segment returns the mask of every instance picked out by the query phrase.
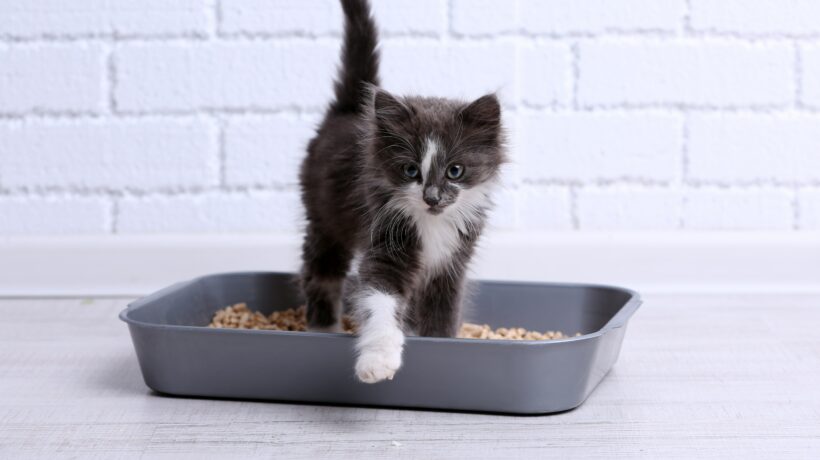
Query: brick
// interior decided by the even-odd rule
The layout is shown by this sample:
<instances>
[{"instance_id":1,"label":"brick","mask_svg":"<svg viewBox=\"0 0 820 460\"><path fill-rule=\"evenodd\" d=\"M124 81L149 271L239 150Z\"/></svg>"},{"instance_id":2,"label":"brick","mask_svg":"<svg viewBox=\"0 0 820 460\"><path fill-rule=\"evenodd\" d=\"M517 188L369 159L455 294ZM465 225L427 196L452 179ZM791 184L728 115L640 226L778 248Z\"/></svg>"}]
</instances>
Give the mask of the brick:
<instances>
[{"instance_id":1,"label":"brick","mask_svg":"<svg viewBox=\"0 0 820 460\"><path fill-rule=\"evenodd\" d=\"M297 191L285 191L281 192L265 192L221 194L213 193L194 195L131 197L122 200L119 207L118 231L122 233L167 233L190 232L241 232L280 231L297 232L303 227L301 206Z\"/></svg>"},{"instance_id":2,"label":"brick","mask_svg":"<svg viewBox=\"0 0 820 460\"><path fill-rule=\"evenodd\" d=\"M380 30L388 35L401 35L412 34L433 35L437 36L443 34L447 21L447 0L378 0L373 2L372 1L374 16Z\"/></svg>"},{"instance_id":3,"label":"brick","mask_svg":"<svg viewBox=\"0 0 820 460\"><path fill-rule=\"evenodd\" d=\"M338 0L230 0L221 2L222 31L228 33L247 33L313 35L341 34L343 27L343 19ZM441 35L446 23L446 0L390 0L372 2L374 16L380 31L387 35L408 34Z\"/></svg>"},{"instance_id":4,"label":"brick","mask_svg":"<svg viewBox=\"0 0 820 460\"><path fill-rule=\"evenodd\" d=\"M509 0L452 0L452 23L451 27L454 32L461 35L486 35L512 31L518 29L518 2Z\"/></svg>"},{"instance_id":5,"label":"brick","mask_svg":"<svg viewBox=\"0 0 820 460\"><path fill-rule=\"evenodd\" d=\"M67 122L32 122L22 126L0 126L0 176L5 187L90 187L149 189L207 186L218 183L216 136L212 126L202 121L140 120L134 121Z\"/></svg>"},{"instance_id":6,"label":"brick","mask_svg":"<svg viewBox=\"0 0 820 460\"><path fill-rule=\"evenodd\" d=\"M548 106L552 105L565 106L570 104L572 96L572 56L570 48L563 44L530 44L519 47L519 78L520 98L523 103L534 106Z\"/></svg>"},{"instance_id":7,"label":"brick","mask_svg":"<svg viewBox=\"0 0 820 460\"><path fill-rule=\"evenodd\" d=\"M0 113L19 113L31 111L65 111L88 112L101 110L105 100L105 65L102 50L99 46L76 45L71 47L59 45L36 46L28 46L0 48Z\"/></svg>"},{"instance_id":8,"label":"brick","mask_svg":"<svg viewBox=\"0 0 820 460\"><path fill-rule=\"evenodd\" d=\"M276 117L267 119L243 120L232 121L228 124L225 134L226 164L226 178L228 184L243 186L264 186L297 184L299 167L305 155L308 142L314 135L315 121L289 117Z\"/></svg>"},{"instance_id":9,"label":"brick","mask_svg":"<svg viewBox=\"0 0 820 460\"><path fill-rule=\"evenodd\" d=\"M813 46L803 46L800 51L802 72L801 79L801 86L802 98L801 102L809 106L820 109L820 46L815 45Z\"/></svg>"},{"instance_id":10,"label":"brick","mask_svg":"<svg viewBox=\"0 0 820 460\"><path fill-rule=\"evenodd\" d=\"M568 189L564 187L553 187L531 186L520 187L518 203L518 221L523 229L536 231L540 230L551 231L572 229L571 207L570 194ZM499 203L502 207L505 203Z\"/></svg>"},{"instance_id":11,"label":"brick","mask_svg":"<svg viewBox=\"0 0 820 460\"><path fill-rule=\"evenodd\" d=\"M580 46L580 64L579 99L583 105L677 104L719 107L788 105L794 101L794 49L788 43L762 44L707 40L643 41L631 40L583 42Z\"/></svg>"},{"instance_id":12,"label":"brick","mask_svg":"<svg viewBox=\"0 0 820 460\"><path fill-rule=\"evenodd\" d=\"M764 34L783 33L792 35L803 34L811 34L820 32L820 4L813 0L691 0L691 25L695 30L739 33Z\"/></svg>"},{"instance_id":13,"label":"brick","mask_svg":"<svg viewBox=\"0 0 820 460\"><path fill-rule=\"evenodd\" d=\"M182 44L135 45L125 46L116 53L117 73L116 98L118 108L127 111L222 109L278 109L296 106L315 109L323 107L330 99L335 68L338 59L336 46L311 42L278 43Z\"/></svg>"},{"instance_id":14,"label":"brick","mask_svg":"<svg viewBox=\"0 0 820 460\"><path fill-rule=\"evenodd\" d=\"M578 213L580 230L673 230L678 228L681 217L683 198L680 191L673 189L630 186L616 186L612 187L583 187L578 192Z\"/></svg>"},{"instance_id":15,"label":"brick","mask_svg":"<svg viewBox=\"0 0 820 460\"><path fill-rule=\"evenodd\" d=\"M0 17L0 35L19 37L56 36L84 36L107 35L127 36L136 35L141 36L160 35L203 34L207 33L209 0L155 0L123 1L97 0L3 0Z\"/></svg>"},{"instance_id":16,"label":"brick","mask_svg":"<svg viewBox=\"0 0 820 460\"><path fill-rule=\"evenodd\" d=\"M519 121L521 140L519 139L521 172L523 179L547 179L587 181L606 179L637 178L668 181L677 177L682 146L682 119L673 115L648 115L576 114L548 114L523 116Z\"/></svg>"},{"instance_id":17,"label":"brick","mask_svg":"<svg viewBox=\"0 0 820 460\"><path fill-rule=\"evenodd\" d=\"M517 190L506 186L501 186L492 195L492 199L495 205L490 211L488 217L488 227L493 229L510 230L514 229L518 227L518 219L519 197Z\"/></svg>"},{"instance_id":18,"label":"brick","mask_svg":"<svg viewBox=\"0 0 820 460\"><path fill-rule=\"evenodd\" d=\"M687 190L683 207L684 228L699 230L790 230L793 226L793 195L790 191L770 188L742 189L709 188Z\"/></svg>"},{"instance_id":19,"label":"brick","mask_svg":"<svg viewBox=\"0 0 820 460\"><path fill-rule=\"evenodd\" d=\"M677 31L681 26L686 9L686 0L519 0L519 12L521 26L528 32L557 34L574 33L595 33L609 31Z\"/></svg>"},{"instance_id":20,"label":"brick","mask_svg":"<svg viewBox=\"0 0 820 460\"><path fill-rule=\"evenodd\" d=\"M402 94L418 94L428 96L453 97L472 100L484 94L497 91L502 102L509 105L515 101L516 61L516 49L513 43L507 42L442 44L438 43L418 43L389 41L384 44L382 55L383 85L387 90Z\"/></svg>"},{"instance_id":21,"label":"brick","mask_svg":"<svg viewBox=\"0 0 820 460\"><path fill-rule=\"evenodd\" d=\"M222 21L221 26L221 32L232 33L243 32L247 33L298 34L305 34L320 35L341 32L342 26L341 10L338 0L227 0L220 3Z\"/></svg>"},{"instance_id":22,"label":"brick","mask_svg":"<svg viewBox=\"0 0 820 460\"><path fill-rule=\"evenodd\" d=\"M109 204L102 198L56 197L22 196L6 196L0 198L0 234L7 235L102 233L108 231L109 213Z\"/></svg>"},{"instance_id":23,"label":"brick","mask_svg":"<svg viewBox=\"0 0 820 460\"><path fill-rule=\"evenodd\" d=\"M506 152L509 162L502 166L502 178L507 184L518 185L520 176L519 171L519 158L521 150L520 143L525 140L521 131L522 127L520 115L507 111L502 111L502 122Z\"/></svg>"},{"instance_id":24,"label":"brick","mask_svg":"<svg viewBox=\"0 0 820 460\"><path fill-rule=\"evenodd\" d=\"M811 230L820 230L820 189L815 188L811 189L801 190L798 194L798 208L799 220L798 225L800 229Z\"/></svg>"},{"instance_id":25,"label":"brick","mask_svg":"<svg viewBox=\"0 0 820 460\"><path fill-rule=\"evenodd\" d=\"M753 114L747 115L718 114L692 116L689 129L689 170L690 178L709 181L742 182L769 180L792 182L820 180L820 115L799 115L778 116Z\"/></svg>"}]
</instances>

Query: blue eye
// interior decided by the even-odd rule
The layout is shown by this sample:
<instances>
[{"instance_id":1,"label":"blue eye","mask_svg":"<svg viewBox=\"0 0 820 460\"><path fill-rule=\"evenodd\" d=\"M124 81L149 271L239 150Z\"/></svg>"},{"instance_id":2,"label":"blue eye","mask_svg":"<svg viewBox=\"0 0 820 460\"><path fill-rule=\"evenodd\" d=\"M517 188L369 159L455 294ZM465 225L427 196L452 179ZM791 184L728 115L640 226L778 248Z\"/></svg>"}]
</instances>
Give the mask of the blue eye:
<instances>
[{"instance_id":1,"label":"blue eye","mask_svg":"<svg viewBox=\"0 0 820 460\"><path fill-rule=\"evenodd\" d=\"M454 180L458 179L463 175L464 171L464 166L458 164L454 164L449 166L446 174L449 179Z\"/></svg>"},{"instance_id":2,"label":"blue eye","mask_svg":"<svg viewBox=\"0 0 820 460\"><path fill-rule=\"evenodd\" d=\"M416 165L412 164L408 164L404 166L403 171L405 176L409 178L414 179L418 177L419 173L419 169Z\"/></svg>"}]
</instances>

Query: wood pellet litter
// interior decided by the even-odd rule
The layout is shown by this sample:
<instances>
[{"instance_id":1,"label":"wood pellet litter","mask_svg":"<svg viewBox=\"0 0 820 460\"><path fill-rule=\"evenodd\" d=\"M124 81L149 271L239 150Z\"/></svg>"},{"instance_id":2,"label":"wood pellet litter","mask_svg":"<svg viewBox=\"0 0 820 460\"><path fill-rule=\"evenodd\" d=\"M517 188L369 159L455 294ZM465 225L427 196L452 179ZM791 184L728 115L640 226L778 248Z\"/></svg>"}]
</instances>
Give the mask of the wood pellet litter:
<instances>
[{"instance_id":1,"label":"wood pellet litter","mask_svg":"<svg viewBox=\"0 0 820 460\"><path fill-rule=\"evenodd\" d=\"M267 316L257 311L251 311L245 303L238 303L216 311L208 327L217 328L252 329L261 330L306 331L306 319L304 306L297 308L274 312ZM458 334L457 338L508 340L550 340L570 338L560 331L548 331L544 332L530 331L523 328L501 328L493 329L487 324L482 325L464 322ZM355 324L345 315L342 322L345 333L355 333ZM578 332L575 336L582 335Z\"/></svg>"}]
</instances>

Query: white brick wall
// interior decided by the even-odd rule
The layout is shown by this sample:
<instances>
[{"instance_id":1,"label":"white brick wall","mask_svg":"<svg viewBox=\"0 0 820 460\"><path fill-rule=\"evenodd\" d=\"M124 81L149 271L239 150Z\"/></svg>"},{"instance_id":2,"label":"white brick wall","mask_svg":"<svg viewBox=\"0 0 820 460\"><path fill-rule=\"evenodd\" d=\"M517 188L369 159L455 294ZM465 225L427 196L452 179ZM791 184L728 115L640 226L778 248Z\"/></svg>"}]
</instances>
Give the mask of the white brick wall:
<instances>
[{"instance_id":1,"label":"white brick wall","mask_svg":"<svg viewBox=\"0 0 820 460\"><path fill-rule=\"evenodd\" d=\"M261 187L298 185L298 172L308 141L312 137L317 121L313 119L308 119L290 116L277 116L261 118L241 118L229 121L226 127L224 141L225 157L225 174L226 182L229 186L246 187Z\"/></svg>"},{"instance_id":2,"label":"white brick wall","mask_svg":"<svg viewBox=\"0 0 820 460\"><path fill-rule=\"evenodd\" d=\"M706 114L692 117L689 127L689 177L698 180L730 183L767 181L794 184L820 181L820 116L813 114L795 114L776 116L765 114Z\"/></svg>"},{"instance_id":3,"label":"white brick wall","mask_svg":"<svg viewBox=\"0 0 820 460\"><path fill-rule=\"evenodd\" d=\"M3 147L0 158L0 177L5 188L18 189L59 188L64 189L146 190L188 188L199 188L218 185L218 161L216 133L208 120L175 120L38 121L0 127L0 143Z\"/></svg>"},{"instance_id":4,"label":"white brick wall","mask_svg":"<svg viewBox=\"0 0 820 460\"><path fill-rule=\"evenodd\" d=\"M331 82L337 52L332 44L296 41L271 44L267 43L213 43L209 42L137 45L123 45L115 54L115 76L116 82L114 94L117 109L128 112L219 110L279 110L292 107L319 109L331 95Z\"/></svg>"},{"instance_id":5,"label":"white brick wall","mask_svg":"<svg viewBox=\"0 0 820 460\"><path fill-rule=\"evenodd\" d=\"M48 37L61 38L111 36L121 37L136 36L155 36L166 37L192 35L206 35L210 27L208 0L114 0L3 0L0 17L0 36L21 38Z\"/></svg>"},{"instance_id":6,"label":"white brick wall","mask_svg":"<svg viewBox=\"0 0 820 460\"><path fill-rule=\"evenodd\" d=\"M579 214L578 219L581 230L590 230L601 231L614 229L625 230L673 230L681 227L683 198L681 191L658 187L645 188L628 186L608 186L586 187L578 191Z\"/></svg>"},{"instance_id":7,"label":"white brick wall","mask_svg":"<svg viewBox=\"0 0 820 460\"><path fill-rule=\"evenodd\" d=\"M811 230L820 230L820 189L809 189L801 192L799 201L800 205L799 212L800 218L799 222L800 228Z\"/></svg>"},{"instance_id":8,"label":"white brick wall","mask_svg":"<svg viewBox=\"0 0 820 460\"><path fill-rule=\"evenodd\" d=\"M72 46L47 44L42 46L28 46L0 47L0 110L0 114L24 114L28 112L99 112L104 105L106 97L105 93L106 81L105 64L102 48L96 44L79 44Z\"/></svg>"},{"instance_id":9,"label":"white brick wall","mask_svg":"<svg viewBox=\"0 0 820 460\"><path fill-rule=\"evenodd\" d=\"M515 164L508 168L492 225L522 230L820 230L820 1L797 0L374 0L375 15L383 33L383 83L390 91L471 98L496 90L504 102ZM0 234L295 231L301 226L296 172L304 149L331 93L342 23L337 0L7 0L0 3Z\"/></svg>"},{"instance_id":10,"label":"white brick wall","mask_svg":"<svg viewBox=\"0 0 820 460\"><path fill-rule=\"evenodd\" d=\"M692 9L691 14L691 25L696 30L755 35L778 34L798 36L820 33L820 13L816 0L758 0L754 1L744 0L690 0Z\"/></svg>"},{"instance_id":11,"label":"white brick wall","mask_svg":"<svg viewBox=\"0 0 820 460\"><path fill-rule=\"evenodd\" d=\"M251 229L261 231L291 231L301 228L300 220L301 213L298 194L293 191L260 191L258 192L210 192L192 195L129 197L120 202L118 210L117 231L124 233L203 232L222 232L239 231Z\"/></svg>"},{"instance_id":12,"label":"white brick wall","mask_svg":"<svg viewBox=\"0 0 820 460\"><path fill-rule=\"evenodd\" d=\"M34 196L0 196L0 233L7 235L24 235L34 233L60 233L71 234L94 233L105 233L110 231L111 211L111 206L108 200L90 197L52 196L48 197Z\"/></svg>"},{"instance_id":13,"label":"white brick wall","mask_svg":"<svg viewBox=\"0 0 820 460\"><path fill-rule=\"evenodd\" d=\"M517 72L518 79L517 84L518 88L526 89L519 92L519 100L522 105L532 107L544 107L548 106L565 107L571 105L573 84L572 73L572 50L568 44L560 43L535 43L531 44L518 44L518 62L519 66Z\"/></svg>"},{"instance_id":14,"label":"white brick wall","mask_svg":"<svg viewBox=\"0 0 820 460\"><path fill-rule=\"evenodd\" d=\"M538 34L577 34L582 35L606 32L628 31L632 32L675 31L681 29L686 11L686 0L575 0L571 1L559 0L518 0L520 15L520 25L527 32Z\"/></svg>"},{"instance_id":15,"label":"white brick wall","mask_svg":"<svg viewBox=\"0 0 820 460\"><path fill-rule=\"evenodd\" d=\"M801 47L800 52L802 74L801 87L801 99L797 102L810 106L815 109L820 109L820 45L812 45Z\"/></svg>"},{"instance_id":16,"label":"white brick wall","mask_svg":"<svg viewBox=\"0 0 820 460\"><path fill-rule=\"evenodd\" d=\"M788 43L762 44L738 43L733 41L713 40L651 40L631 38L627 40L590 41L581 45L578 88L580 102L584 105L627 106L648 106L668 104L690 106L744 107L771 106L785 107L794 102L794 48Z\"/></svg>"},{"instance_id":17,"label":"white brick wall","mask_svg":"<svg viewBox=\"0 0 820 460\"><path fill-rule=\"evenodd\" d=\"M477 97L488 92L497 91L505 105L515 104L516 96L516 43L504 40L489 43L461 43L411 42L403 40L399 42L391 41L384 44L382 65L385 70L382 85L398 93L462 98Z\"/></svg>"},{"instance_id":18,"label":"white brick wall","mask_svg":"<svg viewBox=\"0 0 820 460\"><path fill-rule=\"evenodd\" d=\"M284 35L307 36L340 35L342 31L341 10L338 0L227 0L220 3L219 10L221 21L218 28L220 32L227 35L266 36ZM373 8L384 36L418 35L439 36L445 32L447 21L447 0L391 0L374 2Z\"/></svg>"},{"instance_id":19,"label":"white brick wall","mask_svg":"<svg viewBox=\"0 0 820 460\"><path fill-rule=\"evenodd\" d=\"M786 190L774 189L766 187L755 190L742 189L734 190L726 190L714 187L705 188L691 191L686 195L683 205L683 220L685 228L698 230L709 229L718 229L731 230L744 229L767 230L786 230L792 227L791 221L794 215L793 192Z\"/></svg>"},{"instance_id":20,"label":"white brick wall","mask_svg":"<svg viewBox=\"0 0 820 460\"><path fill-rule=\"evenodd\" d=\"M675 179L679 172L682 137L682 117L672 114L631 114L627 116L620 114L585 113L557 114L529 114L519 118L519 162L523 179L592 182L599 180L635 179L657 181L670 181Z\"/></svg>"}]
</instances>

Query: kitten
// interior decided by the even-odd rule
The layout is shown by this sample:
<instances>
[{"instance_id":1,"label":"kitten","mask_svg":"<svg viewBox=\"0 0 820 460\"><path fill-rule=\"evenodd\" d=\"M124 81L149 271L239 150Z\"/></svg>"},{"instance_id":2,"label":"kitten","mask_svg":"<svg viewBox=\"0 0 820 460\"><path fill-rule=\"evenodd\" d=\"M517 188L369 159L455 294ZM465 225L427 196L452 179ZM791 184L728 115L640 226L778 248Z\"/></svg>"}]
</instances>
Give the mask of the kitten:
<instances>
[{"instance_id":1,"label":"kitten","mask_svg":"<svg viewBox=\"0 0 820 460\"><path fill-rule=\"evenodd\" d=\"M339 73L335 86L335 97L310 144L299 176L308 223L303 245L302 289L306 298L309 327L313 330L339 331L343 290L350 291L349 300L359 328L355 372L359 380L370 383L391 379L400 366L405 333L441 337L453 337L459 326L466 270L491 205L489 194L498 180L500 166L505 162L499 103L495 95L484 95L470 104L441 98L397 97L379 88L377 34L367 0L342 0L346 24ZM359 260L358 275L350 269L355 255ZM358 281L346 286L346 279Z\"/></svg>"}]
</instances>

